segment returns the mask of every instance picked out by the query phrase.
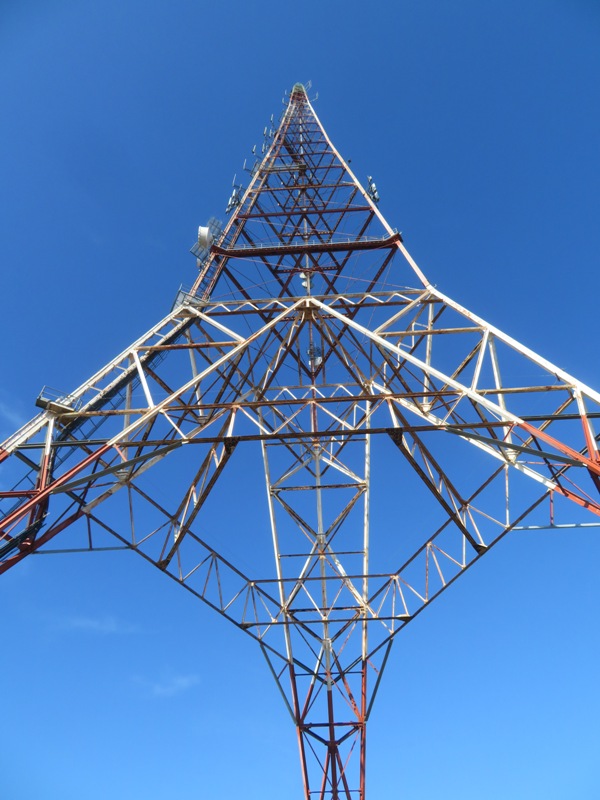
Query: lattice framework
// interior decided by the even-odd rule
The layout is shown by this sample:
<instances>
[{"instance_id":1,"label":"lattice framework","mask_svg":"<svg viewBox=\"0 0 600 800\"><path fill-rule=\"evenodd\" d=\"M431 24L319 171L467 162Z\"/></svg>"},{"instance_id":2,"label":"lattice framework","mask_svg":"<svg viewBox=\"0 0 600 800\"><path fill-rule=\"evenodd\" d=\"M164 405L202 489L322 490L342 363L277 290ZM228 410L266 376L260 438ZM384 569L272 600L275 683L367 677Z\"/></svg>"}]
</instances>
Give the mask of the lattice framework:
<instances>
[{"instance_id":1,"label":"lattice framework","mask_svg":"<svg viewBox=\"0 0 600 800\"><path fill-rule=\"evenodd\" d=\"M1 445L0 459L8 462L15 484L1 491L0 573L59 538L66 549L124 548L142 556L259 642L297 729L305 800L365 798L366 726L395 635L506 534L521 528L597 524L600 465L595 422L600 412L600 395L458 304L432 286L328 138L302 86L297 85L245 192L232 196L233 214L199 254L199 278L160 322L69 396L44 400L45 410ZM262 470L267 494L252 510L258 572L249 574L223 555L222 543L231 533L203 520L203 511L218 490L221 475L236 468ZM398 490L388 501L385 530L372 530L372 463L385 458ZM386 539L401 540L404 557L392 566L385 558Z\"/></svg>"}]
</instances>

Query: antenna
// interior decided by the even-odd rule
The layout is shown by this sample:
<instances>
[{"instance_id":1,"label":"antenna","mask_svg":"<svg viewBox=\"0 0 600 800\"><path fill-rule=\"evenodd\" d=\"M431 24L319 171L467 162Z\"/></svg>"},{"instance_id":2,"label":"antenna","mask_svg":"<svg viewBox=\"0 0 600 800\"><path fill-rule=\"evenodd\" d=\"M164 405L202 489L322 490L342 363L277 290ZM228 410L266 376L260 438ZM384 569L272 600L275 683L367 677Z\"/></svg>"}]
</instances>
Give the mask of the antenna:
<instances>
[{"instance_id":1,"label":"antenna","mask_svg":"<svg viewBox=\"0 0 600 800\"><path fill-rule=\"evenodd\" d=\"M306 292L309 296L311 292L311 284L312 280L310 272L302 272L298 274L301 279L301 284L306 290Z\"/></svg>"},{"instance_id":2,"label":"antenna","mask_svg":"<svg viewBox=\"0 0 600 800\"><path fill-rule=\"evenodd\" d=\"M236 179L237 175L235 173L232 184L233 189L226 208L226 213L229 213L241 204L241 196L244 189L242 185L236 184ZM244 166L245 168L245 161Z\"/></svg>"},{"instance_id":3,"label":"antenna","mask_svg":"<svg viewBox=\"0 0 600 800\"><path fill-rule=\"evenodd\" d=\"M198 237L197 241L191 249L192 254L196 256L198 269L206 263L210 255L212 245L218 243L222 236L222 222L214 217L210 217L206 226L200 226L198 229Z\"/></svg>"},{"instance_id":4,"label":"antenna","mask_svg":"<svg viewBox=\"0 0 600 800\"><path fill-rule=\"evenodd\" d=\"M372 176L367 176L367 180L368 184L367 192L372 201L376 204L379 204L380 198L375 182L373 180Z\"/></svg>"}]
</instances>

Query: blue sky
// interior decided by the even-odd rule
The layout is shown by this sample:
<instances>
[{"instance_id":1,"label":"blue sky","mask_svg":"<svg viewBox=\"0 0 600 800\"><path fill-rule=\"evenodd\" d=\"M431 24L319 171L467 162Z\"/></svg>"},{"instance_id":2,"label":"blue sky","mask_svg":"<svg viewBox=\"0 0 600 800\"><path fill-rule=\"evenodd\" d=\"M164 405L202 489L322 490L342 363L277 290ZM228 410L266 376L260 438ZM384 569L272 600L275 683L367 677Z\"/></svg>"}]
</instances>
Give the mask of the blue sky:
<instances>
[{"instance_id":1,"label":"blue sky","mask_svg":"<svg viewBox=\"0 0 600 800\"><path fill-rule=\"evenodd\" d=\"M293 82L312 80L316 111L332 139L361 179L373 174L381 196L381 208L429 279L446 293L589 384L599 389L596 347L600 188L600 7L595 0L468 1L275 3L4 1L0 13L2 317L1 439L34 414L34 399L44 383L70 390L166 313L180 284L192 284L196 265L189 252L198 224L223 213L234 177ZM199 797L300 797L301 788L294 732L257 648L133 555L97 555L30 558L0 580L5 688L1 721L0 794L8 800ZM423 800L438 796L468 800L597 798L600 697L597 684L600 543L597 532L511 536L400 636L370 723L368 789L370 798Z\"/></svg>"}]
</instances>

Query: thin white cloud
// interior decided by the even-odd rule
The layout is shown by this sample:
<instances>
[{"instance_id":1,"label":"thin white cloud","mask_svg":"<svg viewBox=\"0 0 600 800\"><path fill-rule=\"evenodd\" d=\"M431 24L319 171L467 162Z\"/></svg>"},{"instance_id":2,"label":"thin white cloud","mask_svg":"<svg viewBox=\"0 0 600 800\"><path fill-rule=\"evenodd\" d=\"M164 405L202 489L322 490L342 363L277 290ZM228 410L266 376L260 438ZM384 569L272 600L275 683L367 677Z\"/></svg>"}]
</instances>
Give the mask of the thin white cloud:
<instances>
[{"instance_id":1,"label":"thin white cloud","mask_svg":"<svg viewBox=\"0 0 600 800\"><path fill-rule=\"evenodd\" d=\"M20 413L12 409L9 402L2 398L6 396L6 393L0 390L0 443L3 442L23 426L28 421ZM0 468L0 489L5 490L9 490L13 488L14 478L10 470L4 471L8 464L3 464ZM9 476L8 481L3 478L5 474Z\"/></svg>"},{"instance_id":2,"label":"thin white cloud","mask_svg":"<svg viewBox=\"0 0 600 800\"><path fill-rule=\"evenodd\" d=\"M5 431L5 435L3 437L9 436L23 426L27 421L22 415L15 411L6 403L0 400L0 430Z\"/></svg>"},{"instance_id":3,"label":"thin white cloud","mask_svg":"<svg viewBox=\"0 0 600 800\"><path fill-rule=\"evenodd\" d=\"M187 675L175 675L162 681L153 681L137 678L136 681L146 687L154 697L172 697L187 691L200 683L200 679L199 675L189 674Z\"/></svg>"},{"instance_id":4,"label":"thin white cloud","mask_svg":"<svg viewBox=\"0 0 600 800\"><path fill-rule=\"evenodd\" d=\"M62 619L56 625L57 628L68 631L85 631L102 635L131 633L136 630L134 626L110 616L96 617L74 616Z\"/></svg>"}]
</instances>

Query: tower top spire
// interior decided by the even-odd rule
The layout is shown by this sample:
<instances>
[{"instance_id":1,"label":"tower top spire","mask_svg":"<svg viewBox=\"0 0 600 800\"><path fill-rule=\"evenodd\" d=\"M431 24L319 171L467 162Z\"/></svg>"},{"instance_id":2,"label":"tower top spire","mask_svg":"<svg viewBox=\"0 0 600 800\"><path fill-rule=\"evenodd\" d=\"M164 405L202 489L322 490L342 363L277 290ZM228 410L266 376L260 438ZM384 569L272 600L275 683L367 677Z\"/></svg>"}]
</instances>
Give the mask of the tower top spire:
<instances>
[{"instance_id":1,"label":"tower top spire","mask_svg":"<svg viewBox=\"0 0 600 800\"><path fill-rule=\"evenodd\" d=\"M321 296L351 291L376 291L401 286L423 287L427 281L402 250L400 233L390 227L377 208L378 196L371 178L368 189L362 186L330 140L312 107L307 94L311 84L294 83L288 105L276 130L266 128L262 151L250 171L249 186L235 185L226 210L233 215L207 247L206 227L192 251L198 258L199 275L191 292L201 298L216 297L233 299L270 296L291 297L303 294L307 279L314 294ZM400 252L406 257L391 263Z\"/></svg>"}]
</instances>

